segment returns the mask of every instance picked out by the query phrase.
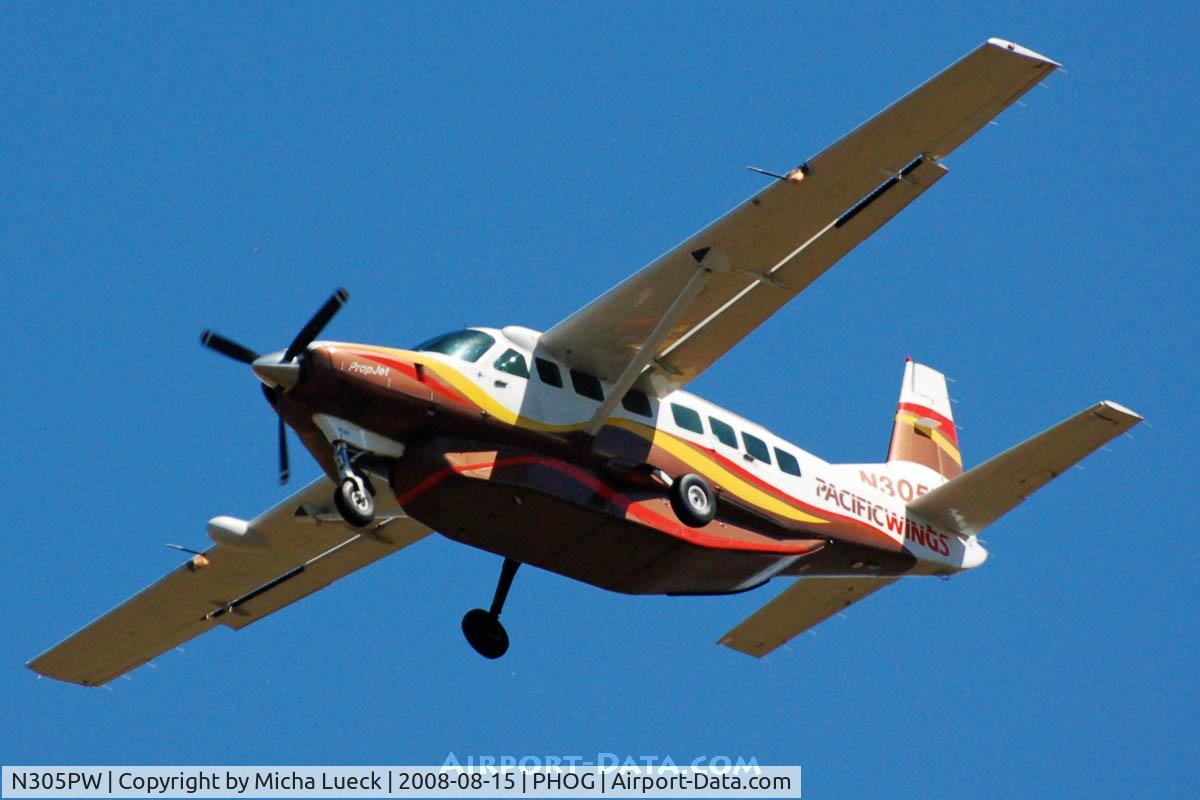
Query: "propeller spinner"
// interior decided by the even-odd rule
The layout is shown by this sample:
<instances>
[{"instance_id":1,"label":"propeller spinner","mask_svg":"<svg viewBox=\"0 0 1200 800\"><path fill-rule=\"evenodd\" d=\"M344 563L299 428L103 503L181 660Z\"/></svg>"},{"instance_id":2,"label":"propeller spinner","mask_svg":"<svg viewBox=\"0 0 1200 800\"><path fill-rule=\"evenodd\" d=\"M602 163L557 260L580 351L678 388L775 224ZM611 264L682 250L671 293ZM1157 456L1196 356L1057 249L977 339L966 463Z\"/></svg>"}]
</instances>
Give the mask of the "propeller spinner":
<instances>
[{"instance_id":1,"label":"propeller spinner","mask_svg":"<svg viewBox=\"0 0 1200 800\"><path fill-rule=\"evenodd\" d=\"M284 394L298 383L300 372L300 358L309 346L349 299L348 291L339 288L301 329L286 350L262 355L236 342L210 330L203 331L201 337L202 345L234 360L251 366L274 401L278 419L278 445L280 482L286 485L290 474L283 406Z\"/></svg>"}]
</instances>

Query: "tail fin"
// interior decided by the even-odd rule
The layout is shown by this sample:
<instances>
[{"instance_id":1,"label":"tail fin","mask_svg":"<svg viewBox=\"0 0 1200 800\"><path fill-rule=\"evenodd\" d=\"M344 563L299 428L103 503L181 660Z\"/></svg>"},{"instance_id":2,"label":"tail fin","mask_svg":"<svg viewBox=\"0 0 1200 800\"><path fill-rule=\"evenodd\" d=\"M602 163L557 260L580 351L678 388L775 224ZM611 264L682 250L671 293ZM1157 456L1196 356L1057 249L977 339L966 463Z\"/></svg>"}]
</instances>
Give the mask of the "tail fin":
<instances>
[{"instance_id":1,"label":"tail fin","mask_svg":"<svg viewBox=\"0 0 1200 800\"><path fill-rule=\"evenodd\" d=\"M945 376L931 368L906 358L904 375L887 458L887 462L902 461L926 466L950 480L962 474L963 469Z\"/></svg>"}]
</instances>

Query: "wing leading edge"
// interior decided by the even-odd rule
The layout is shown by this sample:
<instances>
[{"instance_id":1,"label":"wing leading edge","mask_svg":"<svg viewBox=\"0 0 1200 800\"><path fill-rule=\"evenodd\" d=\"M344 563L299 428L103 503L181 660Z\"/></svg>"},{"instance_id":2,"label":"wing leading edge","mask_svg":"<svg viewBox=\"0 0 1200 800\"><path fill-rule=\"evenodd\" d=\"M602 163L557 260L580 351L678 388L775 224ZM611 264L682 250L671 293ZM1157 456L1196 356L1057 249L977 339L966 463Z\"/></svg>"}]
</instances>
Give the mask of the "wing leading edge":
<instances>
[{"instance_id":1,"label":"wing leading edge","mask_svg":"<svg viewBox=\"0 0 1200 800\"><path fill-rule=\"evenodd\" d=\"M430 530L404 515L397 507L390 512L380 508L375 526L361 533L345 525L331 508L332 485L324 476L248 523L261 545L250 550L219 544L171 573L26 664L41 675L86 686L101 686L221 623L238 630L356 570L423 538Z\"/></svg>"},{"instance_id":2,"label":"wing leading edge","mask_svg":"<svg viewBox=\"0 0 1200 800\"><path fill-rule=\"evenodd\" d=\"M730 268L712 272L702 290L673 321L669 333L653 344L654 355L640 385L659 394L686 384L947 173L940 160L1059 66L1056 62L1008 42L993 38L793 171L790 179L778 181L543 334L540 345L569 365L614 382L640 351L701 263L695 254L716 249Z\"/></svg>"}]
</instances>

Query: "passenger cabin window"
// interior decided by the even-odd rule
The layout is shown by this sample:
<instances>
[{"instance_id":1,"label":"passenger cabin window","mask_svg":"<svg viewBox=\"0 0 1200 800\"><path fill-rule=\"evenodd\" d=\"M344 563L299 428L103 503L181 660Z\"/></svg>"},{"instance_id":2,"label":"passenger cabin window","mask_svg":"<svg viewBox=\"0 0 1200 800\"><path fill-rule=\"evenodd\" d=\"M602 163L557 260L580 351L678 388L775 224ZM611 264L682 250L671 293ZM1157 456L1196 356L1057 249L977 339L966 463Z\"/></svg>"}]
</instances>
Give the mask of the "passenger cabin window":
<instances>
[{"instance_id":1,"label":"passenger cabin window","mask_svg":"<svg viewBox=\"0 0 1200 800\"><path fill-rule=\"evenodd\" d=\"M651 417L652 413L650 401L646 394L640 390L636 389L630 389L622 399L622 406L627 410L635 414L647 417Z\"/></svg>"},{"instance_id":2,"label":"passenger cabin window","mask_svg":"<svg viewBox=\"0 0 1200 800\"><path fill-rule=\"evenodd\" d=\"M744 447L746 452L755 459L768 464L772 463L768 447L764 441L752 435L743 432L742 435Z\"/></svg>"},{"instance_id":3,"label":"passenger cabin window","mask_svg":"<svg viewBox=\"0 0 1200 800\"><path fill-rule=\"evenodd\" d=\"M442 353L469 362L475 362L495 343L494 338L488 334L480 331L470 330L463 330L439 336L417 345L416 350L420 351Z\"/></svg>"},{"instance_id":4,"label":"passenger cabin window","mask_svg":"<svg viewBox=\"0 0 1200 800\"><path fill-rule=\"evenodd\" d=\"M603 401L603 391L600 381L594 376L571 369L570 374L572 384L576 392L582 396L590 398L599 401Z\"/></svg>"},{"instance_id":5,"label":"passenger cabin window","mask_svg":"<svg viewBox=\"0 0 1200 800\"><path fill-rule=\"evenodd\" d=\"M671 408L674 421L680 427L686 430L701 434L704 432L701 417L695 410L678 404L672 403Z\"/></svg>"},{"instance_id":6,"label":"passenger cabin window","mask_svg":"<svg viewBox=\"0 0 1200 800\"><path fill-rule=\"evenodd\" d=\"M562 388L563 384L561 373L558 365L545 359L536 356L534 359L537 373L540 380L544 383L551 386Z\"/></svg>"},{"instance_id":7,"label":"passenger cabin window","mask_svg":"<svg viewBox=\"0 0 1200 800\"><path fill-rule=\"evenodd\" d=\"M775 457L780 470L783 472L797 477L801 476L801 470L796 457L792 454L779 448L774 448Z\"/></svg>"},{"instance_id":8,"label":"passenger cabin window","mask_svg":"<svg viewBox=\"0 0 1200 800\"><path fill-rule=\"evenodd\" d=\"M496 360L494 365L496 369L523 378L528 378L529 374L525 357L520 353L511 348L507 350Z\"/></svg>"},{"instance_id":9,"label":"passenger cabin window","mask_svg":"<svg viewBox=\"0 0 1200 800\"><path fill-rule=\"evenodd\" d=\"M713 433L719 442L729 447L736 449L738 446L737 436L733 428L726 423L716 418L710 417L709 422Z\"/></svg>"}]
</instances>

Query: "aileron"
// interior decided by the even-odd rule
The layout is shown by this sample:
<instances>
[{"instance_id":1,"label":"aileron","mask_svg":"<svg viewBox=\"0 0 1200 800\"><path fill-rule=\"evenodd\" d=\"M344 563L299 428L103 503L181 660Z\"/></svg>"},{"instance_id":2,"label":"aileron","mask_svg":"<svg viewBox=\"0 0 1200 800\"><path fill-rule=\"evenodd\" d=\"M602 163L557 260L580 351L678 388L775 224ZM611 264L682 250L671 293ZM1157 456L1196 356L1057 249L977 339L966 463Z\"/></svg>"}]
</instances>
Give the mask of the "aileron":
<instances>
[{"instance_id":1,"label":"aileron","mask_svg":"<svg viewBox=\"0 0 1200 800\"><path fill-rule=\"evenodd\" d=\"M357 569L429 534L428 529L404 517L381 529L376 537L354 534L344 523L317 522L306 512L326 506L333 487L323 476L251 522L249 528L268 545L262 549L242 550L220 544L203 553L203 567L194 560L182 566L28 663L28 668L48 677L89 686L100 686L221 623L237 630ZM321 555L332 556L322 564Z\"/></svg>"},{"instance_id":2,"label":"aileron","mask_svg":"<svg viewBox=\"0 0 1200 800\"><path fill-rule=\"evenodd\" d=\"M673 322L649 363L663 365L642 379L641 385L659 395L686 384L946 173L940 160L1057 67L1055 63L1002 40L991 40L806 162L803 179L777 181L544 334L541 345L567 364L614 382L633 355L646 345L652 330L692 276L691 252L720 246L733 269L715 278ZM755 292L766 283L774 292Z\"/></svg>"}]
</instances>

